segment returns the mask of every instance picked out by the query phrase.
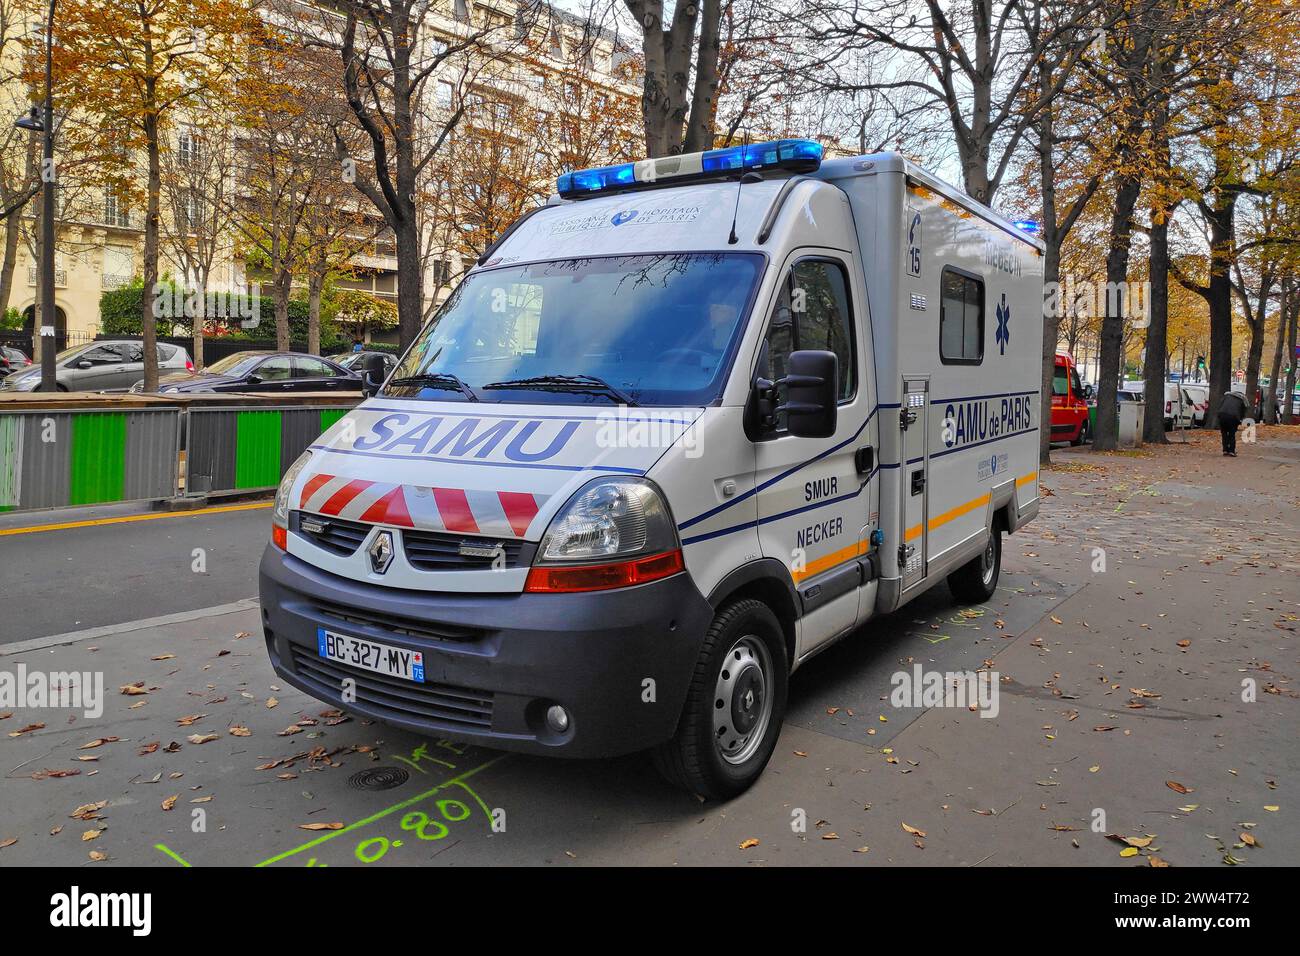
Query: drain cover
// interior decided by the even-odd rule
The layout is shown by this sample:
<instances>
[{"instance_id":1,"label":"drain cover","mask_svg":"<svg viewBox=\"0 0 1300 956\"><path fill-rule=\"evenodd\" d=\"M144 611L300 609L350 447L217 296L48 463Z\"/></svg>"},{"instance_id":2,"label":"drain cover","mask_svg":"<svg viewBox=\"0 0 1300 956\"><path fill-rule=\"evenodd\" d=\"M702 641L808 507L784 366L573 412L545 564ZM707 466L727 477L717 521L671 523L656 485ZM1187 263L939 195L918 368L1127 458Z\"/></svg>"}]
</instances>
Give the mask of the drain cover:
<instances>
[{"instance_id":1,"label":"drain cover","mask_svg":"<svg viewBox=\"0 0 1300 956\"><path fill-rule=\"evenodd\" d=\"M383 791L392 789L400 786L409 780L409 772L401 767L375 767L356 772L348 778L348 784L353 788L366 791Z\"/></svg>"}]
</instances>

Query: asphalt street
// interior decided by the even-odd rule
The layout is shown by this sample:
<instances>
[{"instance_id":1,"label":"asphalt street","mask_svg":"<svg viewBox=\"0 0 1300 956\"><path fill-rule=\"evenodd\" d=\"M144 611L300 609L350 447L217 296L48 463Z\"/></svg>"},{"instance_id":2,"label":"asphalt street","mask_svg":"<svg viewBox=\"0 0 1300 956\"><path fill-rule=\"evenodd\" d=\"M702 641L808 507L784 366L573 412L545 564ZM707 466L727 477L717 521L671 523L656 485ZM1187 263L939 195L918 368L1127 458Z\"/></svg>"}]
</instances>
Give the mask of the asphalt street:
<instances>
[{"instance_id":1,"label":"asphalt street","mask_svg":"<svg viewBox=\"0 0 1300 956\"><path fill-rule=\"evenodd\" d=\"M155 512L128 505L0 515L0 644L223 604L257 596L257 564L269 534L269 502L242 502L198 512Z\"/></svg>"},{"instance_id":2,"label":"asphalt street","mask_svg":"<svg viewBox=\"0 0 1300 956\"><path fill-rule=\"evenodd\" d=\"M1215 435L1139 454L1062 452L1041 480L1047 495L1038 521L1006 542L1002 586L986 606L959 607L943 586L818 656L793 678L787 723L768 770L751 791L725 804L701 803L664 785L642 757L575 762L510 755L404 732L333 710L279 682L267 664L252 582L266 522L265 510L158 519L0 537L6 583L15 555L47 569L77 541L45 631L58 639L14 640L0 649L0 669L101 670L109 691L104 715L0 713L0 864L268 865L656 864L1253 866L1290 864L1300 857L1300 749L1296 738L1300 551L1300 429L1268 429L1235 460L1218 458ZM999 707L989 719L964 707L899 707L889 699L893 676L919 664L929 671L992 670L997 676ZM115 615L78 596L80 571L108 561L94 587ZM194 583L187 557L195 547L209 547L208 583ZM169 547L173 565L150 560Z\"/></svg>"}]
</instances>

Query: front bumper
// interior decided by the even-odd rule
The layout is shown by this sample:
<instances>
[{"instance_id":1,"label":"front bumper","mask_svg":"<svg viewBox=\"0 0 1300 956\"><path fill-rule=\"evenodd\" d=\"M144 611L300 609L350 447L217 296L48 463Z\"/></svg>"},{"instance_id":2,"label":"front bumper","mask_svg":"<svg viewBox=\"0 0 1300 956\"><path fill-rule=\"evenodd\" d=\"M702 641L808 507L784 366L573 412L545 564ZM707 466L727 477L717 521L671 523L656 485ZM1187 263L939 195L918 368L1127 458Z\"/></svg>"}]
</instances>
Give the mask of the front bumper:
<instances>
[{"instance_id":1,"label":"front bumper","mask_svg":"<svg viewBox=\"0 0 1300 956\"><path fill-rule=\"evenodd\" d=\"M586 758L615 756L652 747L672 737L713 610L686 573L633 588L569 594L490 594L427 592L379 587L333 575L268 545L260 567L260 594L266 642L273 667L284 680L321 701L407 729L513 751ZM391 678L323 659L317 652L318 627L420 651L424 656L424 684ZM570 712L570 726L561 734L548 729L544 717L548 706L559 703ZM355 701L343 700L343 678L355 679Z\"/></svg>"}]
</instances>

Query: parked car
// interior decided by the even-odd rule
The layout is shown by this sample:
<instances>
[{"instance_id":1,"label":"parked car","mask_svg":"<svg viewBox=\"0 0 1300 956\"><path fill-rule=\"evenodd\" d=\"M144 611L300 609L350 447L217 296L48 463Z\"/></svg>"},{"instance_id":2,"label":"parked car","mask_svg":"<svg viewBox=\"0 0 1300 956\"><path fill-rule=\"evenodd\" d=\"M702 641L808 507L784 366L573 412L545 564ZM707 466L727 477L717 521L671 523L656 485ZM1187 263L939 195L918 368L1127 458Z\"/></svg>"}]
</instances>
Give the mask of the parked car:
<instances>
[{"instance_id":1,"label":"parked car","mask_svg":"<svg viewBox=\"0 0 1300 956\"><path fill-rule=\"evenodd\" d=\"M1193 428L1195 404L1178 383L1165 381L1164 390L1164 405L1163 416L1165 429L1184 428ZM1145 383L1127 381L1118 392L1120 401L1144 401ZM1128 399L1124 396L1135 396Z\"/></svg>"},{"instance_id":2,"label":"parked car","mask_svg":"<svg viewBox=\"0 0 1300 956\"><path fill-rule=\"evenodd\" d=\"M316 356L290 352L267 352L245 351L231 354L199 372L180 373L159 377L159 394L218 392L253 392L276 393L324 391L361 392L363 383L362 378L332 361Z\"/></svg>"},{"instance_id":3,"label":"parked car","mask_svg":"<svg viewBox=\"0 0 1300 956\"><path fill-rule=\"evenodd\" d=\"M1058 353L1055 358L1055 366L1052 386L1051 441L1069 441L1071 445L1081 445L1090 438L1090 415L1087 401L1090 396L1090 388L1082 385L1074 362L1068 354Z\"/></svg>"},{"instance_id":4,"label":"parked car","mask_svg":"<svg viewBox=\"0 0 1300 956\"><path fill-rule=\"evenodd\" d=\"M19 371L31 365L31 359L19 349L8 346L0 346L0 375L8 375L14 372Z\"/></svg>"},{"instance_id":5,"label":"parked car","mask_svg":"<svg viewBox=\"0 0 1300 956\"><path fill-rule=\"evenodd\" d=\"M144 377L143 342L103 340L66 349L55 357L57 387L59 391L121 392L129 390ZM187 351L176 345L159 342L156 346L160 374L193 370L193 364ZM34 391L40 386L41 368L34 363L23 370L7 376L0 385L3 390Z\"/></svg>"},{"instance_id":6,"label":"parked car","mask_svg":"<svg viewBox=\"0 0 1300 956\"><path fill-rule=\"evenodd\" d=\"M362 350L329 356L330 360L354 373L364 377L367 358L374 355L380 356L383 362L383 373L385 379L397 365L397 355L389 352L377 350Z\"/></svg>"}]
</instances>

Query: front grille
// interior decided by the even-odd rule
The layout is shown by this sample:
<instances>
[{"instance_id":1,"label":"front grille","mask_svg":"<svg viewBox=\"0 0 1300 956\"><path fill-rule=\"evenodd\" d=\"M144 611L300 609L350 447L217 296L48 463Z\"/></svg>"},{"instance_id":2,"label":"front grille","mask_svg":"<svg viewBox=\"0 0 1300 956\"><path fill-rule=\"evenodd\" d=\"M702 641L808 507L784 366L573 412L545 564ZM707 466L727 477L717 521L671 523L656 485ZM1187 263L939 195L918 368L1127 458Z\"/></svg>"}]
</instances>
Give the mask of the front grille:
<instances>
[{"instance_id":1,"label":"front grille","mask_svg":"<svg viewBox=\"0 0 1300 956\"><path fill-rule=\"evenodd\" d=\"M362 609L314 600L313 607L322 615L355 627L372 628L384 633L400 635L424 641L464 643L479 640L488 634L482 629L395 616L372 614Z\"/></svg>"},{"instance_id":2,"label":"front grille","mask_svg":"<svg viewBox=\"0 0 1300 956\"><path fill-rule=\"evenodd\" d=\"M337 697L343 680L350 679L355 682L356 699L387 717L434 721L454 726L482 730L491 729L494 696L491 692L431 683L416 683L344 665L319 656L299 644L291 644L291 653L294 670L302 679L318 685L332 697Z\"/></svg>"},{"instance_id":3,"label":"front grille","mask_svg":"<svg viewBox=\"0 0 1300 956\"><path fill-rule=\"evenodd\" d=\"M293 524L295 532L325 550L340 556L347 556L355 553L370 532L373 525L341 519L295 512ZM321 526L321 530L306 530L304 523Z\"/></svg>"},{"instance_id":4,"label":"front grille","mask_svg":"<svg viewBox=\"0 0 1300 956\"><path fill-rule=\"evenodd\" d=\"M521 541L468 536L443 532L403 530L402 541L407 561L414 568L424 571L485 570L495 567L514 568L531 562L534 545ZM480 553L462 553L462 544ZM495 553L498 548L501 558L497 558Z\"/></svg>"}]
</instances>

